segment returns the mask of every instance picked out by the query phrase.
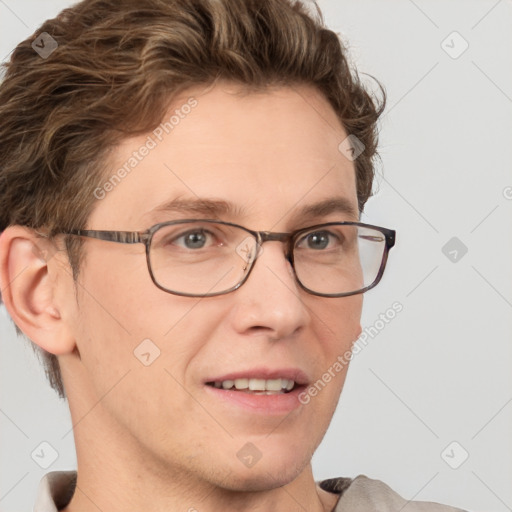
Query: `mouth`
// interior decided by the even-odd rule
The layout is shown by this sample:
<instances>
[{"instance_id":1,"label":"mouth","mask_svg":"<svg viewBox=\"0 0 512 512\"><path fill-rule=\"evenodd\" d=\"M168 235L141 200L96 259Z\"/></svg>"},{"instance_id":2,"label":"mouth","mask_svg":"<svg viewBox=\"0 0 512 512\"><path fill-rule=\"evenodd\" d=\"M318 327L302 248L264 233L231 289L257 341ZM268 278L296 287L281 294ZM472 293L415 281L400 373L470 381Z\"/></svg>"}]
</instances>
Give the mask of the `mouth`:
<instances>
[{"instance_id":1,"label":"mouth","mask_svg":"<svg viewBox=\"0 0 512 512\"><path fill-rule=\"evenodd\" d=\"M309 379L303 371L296 369L270 370L265 367L248 371L235 373L209 378L204 383L206 392L220 407L241 408L249 412L266 415L279 415L286 414L302 406L298 396L307 386Z\"/></svg>"},{"instance_id":2,"label":"mouth","mask_svg":"<svg viewBox=\"0 0 512 512\"><path fill-rule=\"evenodd\" d=\"M238 378L236 379L230 379L207 382L206 385L219 389L243 392L244 393L258 395L270 395L287 394L294 390L297 386L296 382L292 379L282 378L271 379L255 378Z\"/></svg>"}]
</instances>

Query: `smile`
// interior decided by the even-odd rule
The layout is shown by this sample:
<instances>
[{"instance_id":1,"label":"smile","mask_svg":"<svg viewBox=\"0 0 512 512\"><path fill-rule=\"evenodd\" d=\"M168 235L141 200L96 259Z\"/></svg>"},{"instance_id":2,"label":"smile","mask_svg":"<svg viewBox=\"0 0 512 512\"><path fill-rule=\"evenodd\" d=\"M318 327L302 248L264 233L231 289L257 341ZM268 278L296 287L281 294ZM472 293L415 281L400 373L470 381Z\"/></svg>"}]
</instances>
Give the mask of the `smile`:
<instances>
[{"instance_id":1,"label":"smile","mask_svg":"<svg viewBox=\"0 0 512 512\"><path fill-rule=\"evenodd\" d=\"M240 391L252 394L258 394L273 395L291 392L295 386L295 381L287 378L266 379L252 378L237 378L239 379L209 382L206 384L219 389Z\"/></svg>"}]
</instances>

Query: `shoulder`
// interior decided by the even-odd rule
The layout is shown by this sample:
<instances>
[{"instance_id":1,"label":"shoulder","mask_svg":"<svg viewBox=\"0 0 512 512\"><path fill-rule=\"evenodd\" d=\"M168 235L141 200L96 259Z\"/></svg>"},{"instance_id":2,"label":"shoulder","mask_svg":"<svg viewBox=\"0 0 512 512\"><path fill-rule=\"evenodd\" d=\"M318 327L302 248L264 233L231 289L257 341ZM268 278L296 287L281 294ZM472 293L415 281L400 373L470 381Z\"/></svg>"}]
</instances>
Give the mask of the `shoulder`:
<instances>
[{"instance_id":1,"label":"shoulder","mask_svg":"<svg viewBox=\"0 0 512 512\"><path fill-rule=\"evenodd\" d=\"M340 494L340 498L336 507L333 512L398 512L406 507L407 512L465 512L461 509L432 502L416 501L406 500L394 491L382 481L371 479L362 474L353 479L347 478L335 478L318 482L319 485L323 490Z\"/></svg>"}]
</instances>

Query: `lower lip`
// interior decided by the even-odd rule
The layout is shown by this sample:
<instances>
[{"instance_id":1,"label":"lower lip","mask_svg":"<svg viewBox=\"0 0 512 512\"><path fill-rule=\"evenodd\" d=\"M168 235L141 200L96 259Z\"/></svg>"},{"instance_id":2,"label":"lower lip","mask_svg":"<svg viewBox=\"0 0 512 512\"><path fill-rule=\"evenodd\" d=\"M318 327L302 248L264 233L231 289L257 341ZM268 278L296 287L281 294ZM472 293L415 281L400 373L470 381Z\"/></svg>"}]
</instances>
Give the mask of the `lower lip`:
<instances>
[{"instance_id":1,"label":"lower lip","mask_svg":"<svg viewBox=\"0 0 512 512\"><path fill-rule=\"evenodd\" d=\"M205 385L207 392L212 394L213 397L218 399L229 405L234 405L246 410L258 413L270 415L275 415L286 414L298 408L301 404L298 397L305 386L297 386L291 392L273 395L255 394L247 393L242 391L226 390L213 387L214 386Z\"/></svg>"}]
</instances>

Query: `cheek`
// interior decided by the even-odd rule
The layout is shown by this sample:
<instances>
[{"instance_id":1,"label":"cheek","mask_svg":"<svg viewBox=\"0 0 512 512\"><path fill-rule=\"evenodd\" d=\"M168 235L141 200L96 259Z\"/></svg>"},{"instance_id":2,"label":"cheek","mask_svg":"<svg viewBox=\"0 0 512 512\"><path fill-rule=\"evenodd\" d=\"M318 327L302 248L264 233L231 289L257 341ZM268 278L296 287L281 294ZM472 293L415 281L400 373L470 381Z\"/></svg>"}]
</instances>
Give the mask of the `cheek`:
<instances>
[{"instance_id":1,"label":"cheek","mask_svg":"<svg viewBox=\"0 0 512 512\"><path fill-rule=\"evenodd\" d=\"M164 292L155 286L149 274L144 253L138 254L123 254L117 249L111 252L103 250L87 254L87 263L78 286L79 312L79 322L75 333L82 362L94 381L98 393L109 386L130 369L146 368L145 385L152 386L152 366L159 367L161 372L167 369L181 381L187 365L201 348L201 342L208 338L220 318L216 311L209 315L203 311L200 298L181 297ZM197 322L199 313L202 322Z\"/></svg>"},{"instance_id":2,"label":"cheek","mask_svg":"<svg viewBox=\"0 0 512 512\"><path fill-rule=\"evenodd\" d=\"M156 288L152 282L133 276L129 282L111 274L108 279L92 278L85 285L89 288L80 293L80 320L77 330L77 342L81 357L81 393L87 403L81 416L101 399L101 407L95 408L95 413L105 421L110 422L134 433L144 442L148 427L159 440L168 435L169 424L178 424L191 414L190 394L184 391L183 384L188 366L200 349L199 341L206 339L213 328L203 319L198 326L195 308L199 299L190 299L173 296ZM204 413L199 410L194 413L201 418ZM213 430L216 425L209 425Z\"/></svg>"},{"instance_id":3,"label":"cheek","mask_svg":"<svg viewBox=\"0 0 512 512\"><path fill-rule=\"evenodd\" d=\"M329 351L334 351L338 352L346 347L350 347L351 343L357 339L361 332L360 320L361 316L363 300L363 294L335 299L325 299L325 301L318 310L317 316L319 325L324 327L328 341Z\"/></svg>"},{"instance_id":4,"label":"cheek","mask_svg":"<svg viewBox=\"0 0 512 512\"><path fill-rule=\"evenodd\" d=\"M134 354L134 350L146 339L158 338L162 329L157 322L166 319L154 305L149 303L148 298L154 296L156 288L151 281L147 268L143 248L133 248L126 246L112 247L108 246L94 247L88 250L86 261L80 275L77 295L79 312L76 339L82 362L99 392L108 387L137 363L141 364Z\"/></svg>"},{"instance_id":5,"label":"cheek","mask_svg":"<svg viewBox=\"0 0 512 512\"><path fill-rule=\"evenodd\" d=\"M360 320L362 308L362 294L338 299L325 299L328 301L317 315L317 338L325 341L319 345L321 352L320 359L322 363L317 368L316 378L320 381L317 386L318 394L319 410L330 418L336 407L347 373L351 358L351 349L361 332Z\"/></svg>"}]
</instances>

